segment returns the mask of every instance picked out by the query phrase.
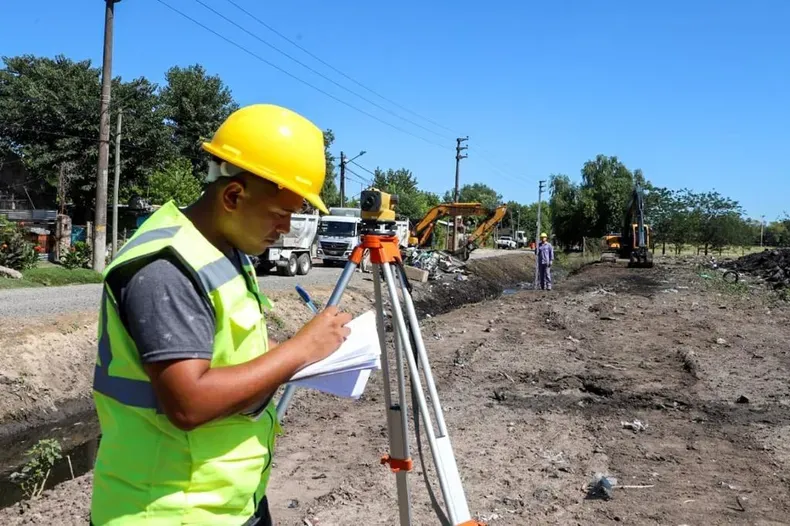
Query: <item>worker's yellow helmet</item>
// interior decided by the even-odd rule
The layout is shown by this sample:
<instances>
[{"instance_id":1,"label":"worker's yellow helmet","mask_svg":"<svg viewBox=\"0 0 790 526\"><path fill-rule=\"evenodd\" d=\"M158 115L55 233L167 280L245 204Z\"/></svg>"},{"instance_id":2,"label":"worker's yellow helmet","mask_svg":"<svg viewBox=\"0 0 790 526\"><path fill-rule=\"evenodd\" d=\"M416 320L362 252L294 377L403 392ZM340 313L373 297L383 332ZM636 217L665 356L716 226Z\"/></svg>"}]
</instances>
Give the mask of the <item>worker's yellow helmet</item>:
<instances>
[{"instance_id":1,"label":"worker's yellow helmet","mask_svg":"<svg viewBox=\"0 0 790 526\"><path fill-rule=\"evenodd\" d=\"M542 238L546 238L548 237L546 233L541 233L540 236Z\"/></svg>"},{"instance_id":2,"label":"worker's yellow helmet","mask_svg":"<svg viewBox=\"0 0 790 526\"><path fill-rule=\"evenodd\" d=\"M241 169L271 181L301 196L325 214L329 211L320 196L326 174L323 132L318 127L302 116L288 109L273 104L253 104L236 110L223 122L210 141L202 144L203 149L215 156Z\"/></svg>"}]
</instances>

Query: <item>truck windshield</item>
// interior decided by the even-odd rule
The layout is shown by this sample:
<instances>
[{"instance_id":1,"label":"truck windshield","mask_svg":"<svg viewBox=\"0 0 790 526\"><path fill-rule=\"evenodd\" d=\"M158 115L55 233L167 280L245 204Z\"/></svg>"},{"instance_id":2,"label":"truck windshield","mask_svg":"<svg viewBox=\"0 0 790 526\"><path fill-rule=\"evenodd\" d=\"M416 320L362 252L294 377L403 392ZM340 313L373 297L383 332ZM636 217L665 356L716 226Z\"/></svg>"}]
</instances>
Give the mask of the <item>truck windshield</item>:
<instances>
[{"instance_id":1,"label":"truck windshield","mask_svg":"<svg viewBox=\"0 0 790 526\"><path fill-rule=\"evenodd\" d=\"M325 236L352 237L356 236L356 223L346 222L325 221L321 221L319 225L319 234Z\"/></svg>"}]
</instances>

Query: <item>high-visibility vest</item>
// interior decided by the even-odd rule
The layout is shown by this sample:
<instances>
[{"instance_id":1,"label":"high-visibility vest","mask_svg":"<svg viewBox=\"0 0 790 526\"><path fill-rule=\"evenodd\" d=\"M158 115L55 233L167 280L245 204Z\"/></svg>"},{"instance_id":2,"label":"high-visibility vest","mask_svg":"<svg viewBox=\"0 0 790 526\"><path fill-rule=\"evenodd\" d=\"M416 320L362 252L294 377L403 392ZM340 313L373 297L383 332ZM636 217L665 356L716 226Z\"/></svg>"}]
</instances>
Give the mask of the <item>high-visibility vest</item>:
<instances>
[{"instance_id":1,"label":"high-visibility vest","mask_svg":"<svg viewBox=\"0 0 790 526\"><path fill-rule=\"evenodd\" d=\"M262 308L270 303L260 292L252 265L247 257L243 255L244 276L224 254L211 244L171 202L156 211L125 245L105 271L99 326L98 354L95 370L93 394L102 434L94 470L91 518L96 526L142 524L154 526L184 524L241 525L249 518L264 495L269 477L275 433L280 431L272 401L258 418L236 415L214 420L188 432L175 427L163 412L143 367L136 346L119 317L116 277L119 270L168 252L177 258L212 307L216 322L211 368L248 362L268 351L268 339Z\"/></svg>"}]
</instances>

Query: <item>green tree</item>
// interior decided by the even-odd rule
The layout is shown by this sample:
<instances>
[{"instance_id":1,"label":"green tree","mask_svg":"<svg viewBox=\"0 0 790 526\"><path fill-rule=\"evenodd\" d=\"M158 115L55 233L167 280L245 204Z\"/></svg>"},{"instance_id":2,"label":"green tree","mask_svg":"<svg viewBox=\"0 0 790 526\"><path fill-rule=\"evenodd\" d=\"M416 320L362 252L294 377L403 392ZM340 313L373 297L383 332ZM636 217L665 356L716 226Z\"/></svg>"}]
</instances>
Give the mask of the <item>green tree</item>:
<instances>
[{"instance_id":1,"label":"green tree","mask_svg":"<svg viewBox=\"0 0 790 526\"><path fill-rule=\"evenodd\" d=\"M439 202L438 197L434 194L420 190L416 177L409 170L402 168L397 170L389 169L385 171L377 168L374 171L373 186L388 193L397 195L398 201L396 212L399 217L407 218L413 222L419 221L430 208Z\"/></svg>"},{"instance_id":2,"label":"green tree","mask_svg":"<svg viewBox=\"0 0 790 526\"><path fill-rule=\"evenodd\" d=\"M336 180L335 164L336 158L331 154L330 149L335 139L333 131L329 129L324 132L324 142L325 154L326 170L324 183L320 195L327 207L340 206L340 195Z\"/></svg>"},{"instance_id":3,"label":"green tree","mask_svg":"<svg viewBox=\"0 0 790 526\"><path fill-rule=\"evenodd\" d=\"M738 202L724 196L715 191L697 194L689 192L688 196L692 207L692 217L694 221L694 240L698 246L704 247L704 252L707 256L711 247L720 248L735 243L740 235L739 230L735 225L734 217L742 217L743 211Z\"/></svg>"},{"instance_id":4,"label":"green tree","mask_svg":"<svg viewBox=\"0 0 790 526\"><path fill-rule=\"evenodd\" d=\"M155 171L150 177L148 183L148 198L152 204L162 205L173 199L178 206L185 206L193 202L199 197L202 190L202 184L193 174L193 166L189 159L180 158L166 163L163 169Z\"/></svg>"},{"instance_id":5,"label":"green tree","mask_svg":"<svg viewBox=\"0 0 790 526\"><path fill-rule=\"evenodd\" d=\"M536 232L538 208L538 202L525 205L510 200L507 204L508 212L501 222L500 227L504 229L519 230L524 231L527 238L531 240L535 238ZM547 232L550 236L552 232L551 223L551 216L549 203L544 201L541 206L541 230Z\"/></svg>"},{"instance_id":6,"label":"green tree","mask_svg":"<svg viewBox=\"0 0 790 526\"><path fill-rule=\"evenodd\" d=\"M488 209L494 209L502 203L502 196L492 188L482 183L464 184L459 190L459 202L478 202ZM453 202L454 190L448 190L444 196L444 202Z\"/></svg>"},{"instance_id":7,"label":"green tree","mask_svg":"<svg viewBox=\"0 0 790 526\"><path fill-rule=\"evenodd\" d=\"M67 202L74 203L71 212L76 223L89 219L93 206L98 154L97 142L98 136L100 85L100 71L87 60L76 62L62 56L52 58L24 55L16 57L3 57L4 67L0 72L0 158L9 155L19 158L31 176L26 189L38 199L37 207L55 207L60 166L64 166L67 182ZM127 83L116 77L113 81L113 96L111 100L111 129L114 133L118 109L122 108L124 112L121 158L123 189L122 196L127 196L145 183L149 174L171 156L169 134L160 107L155 85L142 77Z\"/></svg>"},{"instance_id":8,"label":"green tree","mask_svg":"<svg viewBox=\"0 0 790 526\"><path fill-rule=\"evenodd\" d=\"M666 246L670 241L673 214L677 212L680 206L675 196L673 191L662 187L656 187L648 183L645 186L645 196L646 222L650 225L652 234L652 243L654 247L660 244L662 248L662 254L666 254Z\"/></svg>"},{"instance_id":9,"label":"green tree","mask_svg":"<svg viewBox=\"0 0 790 526\"><path fill-rule=\"evenodd\" d=\"M39 206L54 204L58 165L63 162L71 162L78 187L92 188L90 174L95 181L98 108L100 88L98 70L90 66L90 61L75 62L60 55L53 58L39 58L32 55L3 57L4 67L0 72L0 149L3 155L17 155L31 176L26 190L44 200Z\"/></svg>"},{"instance_id":10,"label":"green tree","mask_svg":"<svg viewBox=\"0 0 790 526\"><path fill-rule=\"evenodd\" d=\"M191 161L194 175L204 178L208 168L208 157L201 148L201 143L211 138L216 130L229 115L239 107L233 98L230 90L218 75L209 75L203 66L196 64L185 68L174 66L165 73L166 83L160 94L166 120L171 129L172 139L179 155Z\"/></svg>"},{"instance_id":11,"label":"green tree","mask_svg":"<svg viewBox=\"0 0 790 526\"><path fill-rule=\"evenodd\" d=\"M594 215L587 217L593 221L587 235L598 237L610 232L622 230L624 215L624 209L628 201L635 182L634 174L615 156L607 157L599 154L596 159L586 162L582 169L582 190L589 194L591 200L594 205ZM644 185L644 177L640 169L638 177Z\"/></svg>"},{"instance_id":12,"label":"green tree","mask_svg":"<svg viewBox=\"0 0 790 526\"><path fill-rule=\"evenodd\" d=\"M579 185L572 182L568 176L563 174L555 174L550 176L549 183L550 199L549 204L551 225L554 236L559 246L570 247L582 243L585 236L591 235L591 228L597 218L595 205L591 192L587 191Z\"/></svg>"},{"instance_id":13,"label":"green tree","mask_svg":"<svg viewBox=\"0 0 790 526\"><path fill-rule=\"evenodd\" d=\"M166 111L160 102L158 94L158 87L145 78L138 78L126 83L120 83L114 87L113 98L116 103L113 112L113 119L117 119L118 109L122 109L121 173L119 198L121 202L126 202L135 195L145 195L148 181L152 173L177 157L176 147L170 139L172 130L164 124ZM112 193L113 178L110 177L109 186ZM114 135L115 126L111 126Z\"/></svg>"},{"instance_id":14,"label":"green tree","mask_svg":"<svg viewBox=\"0 0 790 526\"><path fill-rule=\"evenodd\" d=\"M775 221L765 225L763 233L763 243L765 246L784 247L790 247L790 218L786 217L782 220Z\"/></svg>"}]
</instances>

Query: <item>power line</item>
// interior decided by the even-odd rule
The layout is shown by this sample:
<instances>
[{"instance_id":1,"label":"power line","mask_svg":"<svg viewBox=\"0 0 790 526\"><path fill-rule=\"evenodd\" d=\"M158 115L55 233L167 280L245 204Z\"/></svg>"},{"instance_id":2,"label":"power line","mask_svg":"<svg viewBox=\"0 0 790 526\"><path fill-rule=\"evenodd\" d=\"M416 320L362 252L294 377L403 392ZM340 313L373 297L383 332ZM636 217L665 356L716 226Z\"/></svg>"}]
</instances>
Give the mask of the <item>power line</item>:
<instances>
[{"instance_id":1,"label":"power line","mask_svg":"<svg viewBox=\"0 0 790 526\"><path fill-rule=\"evenodd\" d=\"M243 7L233 0L225 0L240 11L267 29L328 68L380 98L413 115L449 132L454 133L452 129L417 113L386 97L368 87L327 62L277 30ZM282 51L275 46L248 31L207 6L200 0L195 0L234 25L238 27L270 47L316 74L349 92L395 116L402 119L442 138L453 139L448 135L440 134L402 117L339 84L333 80L318 72ZM510 176L518 182L533 182L526 179L521 179L517 176L512 176L505 171L500 169L491 161L484 159L491 165L505 175ZM474 150L486 153L485 149L478 146ZM486 152L490 155L496 157L490 152Z\"/></svg>"},{"instance_id":2,"label":"power line","mask_svg":"<svg viewBox=\"0 0 790 526\"><path fill-rule=\"evenodd\" d=\"M453 130L443 125L413 111L384 96L356 80L337 68L328 63L305 48L281 33L242 7L232 0L226 0L232 5L244 13L270 31L277 35L305 53L322 64L354 83L385 101L413 115L449 132L453 133Z\"/></svg>"},{"instance_id":3,"label":"power line","mask_svg":"<svg viewBox=\"0 0 790 526\"><path fill-rule=\"evenodd\" d=\"M399 127L347 102L316 86L273 63L269 61L240 44L221 34L202 23L170 5L162 0L155 0L159 3L202 28L241 50L265 64L330 98L354 110L394 129L401 132L443 149L447 149L447 146L431 140L419 135Z\"/></svg>"},{"instance_id":4,"label":"power line","mask_svg":"<svg viewBox=\"0 0 790 526\"><path fill-rule=\"evenodd\" d=\"M476 157L479 158L489 165L495 171L501 175L510 179L518 183L522 183L526 182L532 185L533 181L522 176L517 176L509 173L498 166L486 156L480 153L480 148L475 149L470 145L469 150L477 153Z\"/></svg>"},{"instance_id":5,"label":"power line","mask_svg":"<svg viewBox=\"0 0 790 526\"><path fill-rule=\"evenodd\" d=\"M375 177L376 175L377 174L373 171L372 171L353 160L349 161L361 169L367 172Z\"/></svg>"},{"instance_id":6,"label":"power line","mask_svg":"<svg viewBox=\"0 0 790 526\"><path fill-rule=\"evenodd\" d=\"M402 120L440 137L447 138L447 136L430 129L414 121L404 117L350 89L304 63L252 32L242 26L208 5L202 0L193 0L224 20L246 33L270 48L315 74L368 103Z\"/></svg>"},{"instance_id":7,"label":"power line","mask_svg":"<svg viewBox=\"0 0 790 526\"><path fill-rule=\"evenodd\" d=\"M368 185L372 184L372 180L368 179L366 179L350 169L351 168L346 168L347 172L354 175L357 179L356 178L356 182L359 182Z\"/></svg>"},{"instance_id":8,"label":"power line","mask_svg":"<svg viewBox=\"0 0 790 526\"><path fill-rule=\"evenodd\" d=\"M469 150L477 153L479 157L493 167L497 169L501 172L506 173L509 171L518 172L519 170L507 165L507 163L504 163L508 170L504 170L486 156L496 157L496 155L488 150L482 148L478 145L470 145ZM530 183L535 182L530 180Z\"/></svg>"}]
</instances>

